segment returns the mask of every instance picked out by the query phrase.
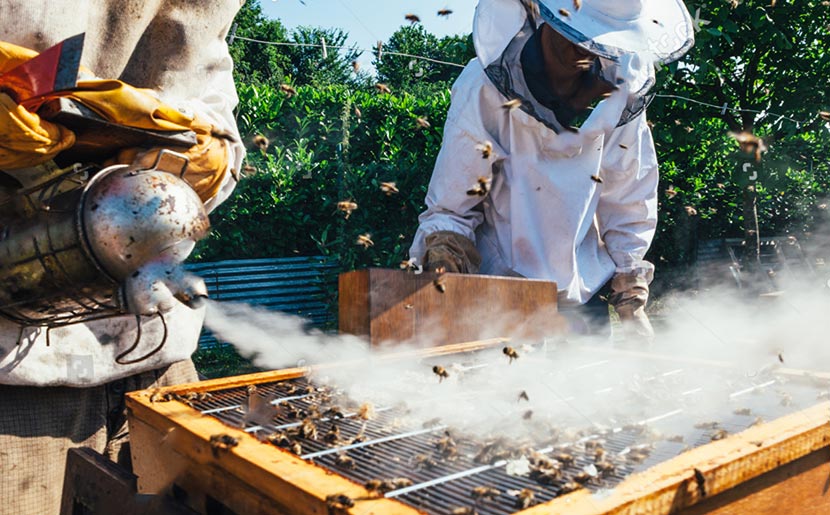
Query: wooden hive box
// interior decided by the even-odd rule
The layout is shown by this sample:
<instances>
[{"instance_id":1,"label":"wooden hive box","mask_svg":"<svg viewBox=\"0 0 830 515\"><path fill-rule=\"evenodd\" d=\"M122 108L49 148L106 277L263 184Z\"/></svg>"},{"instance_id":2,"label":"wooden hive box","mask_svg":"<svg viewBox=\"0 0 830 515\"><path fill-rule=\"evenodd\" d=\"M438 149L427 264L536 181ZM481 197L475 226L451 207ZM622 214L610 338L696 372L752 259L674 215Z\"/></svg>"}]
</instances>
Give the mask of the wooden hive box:
<instances>
[{"instance_id":1,"label":"wooden hive box","mask_svg":"<svg viewBox=\"0 0 830 515\"><path fill-rule=\"evenodd\" d=\"M128 394L127 402L132 443L133 464L140 493L169 493L200 513L306 515L331 513L412 515L423 512L394 499L373 497L361 483L352 481L331 469L304 459L193 409L187 399L202 393L303 378L306 369L288 369ZM612 490L596 496L582 489L515 513L526 515L547 514L590 515L631 514L718 514L727 515L799 513L816 515L830 513L830 494L827 487L830 475L830 403L825 402L693 449L626 478ZM433 348L418 355L429 356L479 350L503 345L504 339ZM339 493L358 500L353 507L340 509L331 506L326 500ZM228 447L217 443L221 434L239 443ZM168 401L166 394L175 394L179 397Z\"/></svg>"},{"instance_id":2,"label":"wooden hive box","mask_svg":"<svg viewBox=\"0 0 830 515\"><path fill-rule=\"evenodd\" d=\"M339 279L339 328L341 332L367 337L374 346L387 342L412 342L436 344L476 340L502 336L529 337L561 331L564 325L557 317L557 287L553 282L521 278L460 274L413 273L401 270L369 269L342 273Z\"/></svg>"}]
</instances>

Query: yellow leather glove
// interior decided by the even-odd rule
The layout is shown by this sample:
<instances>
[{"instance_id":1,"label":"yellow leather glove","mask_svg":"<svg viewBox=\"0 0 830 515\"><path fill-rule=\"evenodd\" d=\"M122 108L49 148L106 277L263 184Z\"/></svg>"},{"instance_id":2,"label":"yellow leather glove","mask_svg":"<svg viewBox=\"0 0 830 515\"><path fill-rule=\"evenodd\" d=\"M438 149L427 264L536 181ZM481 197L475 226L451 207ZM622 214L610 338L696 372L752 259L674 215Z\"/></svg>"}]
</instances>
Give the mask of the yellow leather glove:
<instances>
[{"instance_id":1,"label":"yellow leather glove","mask_svg":"<svg viewBox=\"0 0 830 515\"><path fill-rule=\"evenodd\" d=\"M429 271L435 271L440 268L449 273L478 273L481 262L481 256L471 240L457 233L450 231L438 231L425 237L426 251L424 257L424 268Z\"/></svg>"},{"instance_id":2,"label":"yellow leather glove","mask_svg":"<svg viewBox=\"0 0 830 515\"><path fill-rule=\"evenodd\" d=\"M654 341L654 331L645 310L649 294L649 286L651 279L651 270L636 270L629 273L619 273L614 276L611 283L611 293L609 297L609 302L614 308L620 318L627 343L638 343L649 345Z\"/></svg>"},{"instance_id":3,"label":"yellow leather glove","mask_svg":"<svg viewBox=\"0 0 830 515\"><path fill-rule=\"evenodd\" d=\"M60 152L72 146L75 142L75 135L69 130L59 125L41 119L38 115L31 112L16 103L6 94L0 92L0 169L9 170L34 166L47 162Z\"/></svg>"}]
</instances>

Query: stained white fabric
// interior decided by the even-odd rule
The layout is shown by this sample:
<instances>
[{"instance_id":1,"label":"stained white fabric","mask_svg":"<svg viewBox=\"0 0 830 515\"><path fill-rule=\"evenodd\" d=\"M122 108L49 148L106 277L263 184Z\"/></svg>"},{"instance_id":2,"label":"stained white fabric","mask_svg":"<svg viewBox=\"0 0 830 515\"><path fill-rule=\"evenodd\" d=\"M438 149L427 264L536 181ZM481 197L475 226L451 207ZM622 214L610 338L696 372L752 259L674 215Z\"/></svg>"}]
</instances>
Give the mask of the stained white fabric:
<instances>
[{"instance_id":1,"label":"stained white fabric","mask_svg":"<svg viewBox=\"0 0 830 515\"><path fill-rule=\"evenodd\" d=\"M237 136L237 142L227 144L229 163L219 195L205 203L210 211L228 197L235 185L232 170L239 171L245 151L239 137L232 111L238 102L232 77L232 62L224 39L241 4L241 0L216 0L209 2L182 2L170 0L0 0L0 36L3 40L40 51L78 33L86 32L82 63L100 77L121 79L136 86L154 89L163 100L180 109L210 120L218 130ZM151 358L132 365L117 365L115 357L131 347L139 335L134 316L118 317L53 329L23 328L0 317L0 384L89 386L102 384L189 358L196 346L205 312L176 303L172 311L165 314L167 341L162 350ZM160 318L142 319L140 344L125 360L139 358L156 347L166 331Z\"/></svg>"},{"instance_id":2,"label":"stained white fabric","mask_svg":"<svg viewBox=\"0 0 830 515\"><path fill-rule=\"evenodd\" d=\"M560 290L560 303L579 305L590 299L615 273L652 268L643 258L653 238L657 220L658 165L652 138L644 113L622 127L598 123L594 128L569 137L568 145L577 145L580 151L563 153L556 133L520 109L503 109L505 99L487 77L478 58L466 67L454 85L443 141L426 196L427 209L419 218L420 224L409 255L423 262L425 236L439 230L454 231L473 240L482 256L481 274L514 275L556 281ZM466 194L482 176L492 179L489 196L481 197ZM620 108L610 97L597 108L614 112ZM489 142L493 148L486 159L478 146ZM600 177L601 185L590 176Z\"/></svg>"}]
</instances>

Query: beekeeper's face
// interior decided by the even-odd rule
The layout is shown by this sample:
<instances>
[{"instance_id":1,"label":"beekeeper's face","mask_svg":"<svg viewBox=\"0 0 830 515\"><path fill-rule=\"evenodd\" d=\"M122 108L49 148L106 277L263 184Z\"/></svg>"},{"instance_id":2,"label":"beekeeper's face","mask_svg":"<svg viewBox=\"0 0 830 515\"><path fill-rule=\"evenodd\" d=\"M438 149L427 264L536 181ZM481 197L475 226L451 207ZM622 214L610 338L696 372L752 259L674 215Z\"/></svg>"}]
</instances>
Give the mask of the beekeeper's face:
<instances>
[{"instance_id":1,"label":"beekeeper's face","mask_svg":"<svg viewBox=\"0 0 830 515\"><path fill-rule=\"evenodd\" d=\"M575 74L589 69L597 56L570 41L547 24L542 24L541 29L543 32L542 36L543 52L550 52L558 64L557 68L561 68L559 72L570 72Z\"/></svg>"}]
</instances>

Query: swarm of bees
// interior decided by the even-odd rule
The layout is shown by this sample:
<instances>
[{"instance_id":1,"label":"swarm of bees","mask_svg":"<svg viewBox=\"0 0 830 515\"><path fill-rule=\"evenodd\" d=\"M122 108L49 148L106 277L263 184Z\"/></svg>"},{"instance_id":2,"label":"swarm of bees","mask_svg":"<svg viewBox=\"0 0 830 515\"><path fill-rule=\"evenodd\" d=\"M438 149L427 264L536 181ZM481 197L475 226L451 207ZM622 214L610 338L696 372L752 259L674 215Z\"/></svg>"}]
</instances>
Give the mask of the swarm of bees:
<instances>
[{"instance_id":1,"label":"swarm of bees","mask_svg":"<svg viewBox=\"0 0 830 515\"><path fill-rule=\"evenodd\" d=\"M337 204L337 210L345 214L344 218L348 220L353 211L358 210L358 204L350 200L345 201L339 201Z\"/></svg>"},{"instance_id":2,"label":"swarm of bees","mask_svg":"<svg viewBox=\"0 0 830 515\"><path fill-rule=\"evenodd\" d=\"M466 192L468 196L486 196L489 191L490 184L491 180L486 177L479 177L475 186Z\"/></svg>"},{"instance_id":3,"label":"swarm of bees","mask_svg":"<svg viewBox=\"0 0 830 515\"><path fill-rule=\"evenodd\" d=\"M355 243L357 245L363 246L364 249L368 249L370 247L374 246L374 243L371 238L371 234L366 233L358 236Z\"/></svg>"}]
</instances>

